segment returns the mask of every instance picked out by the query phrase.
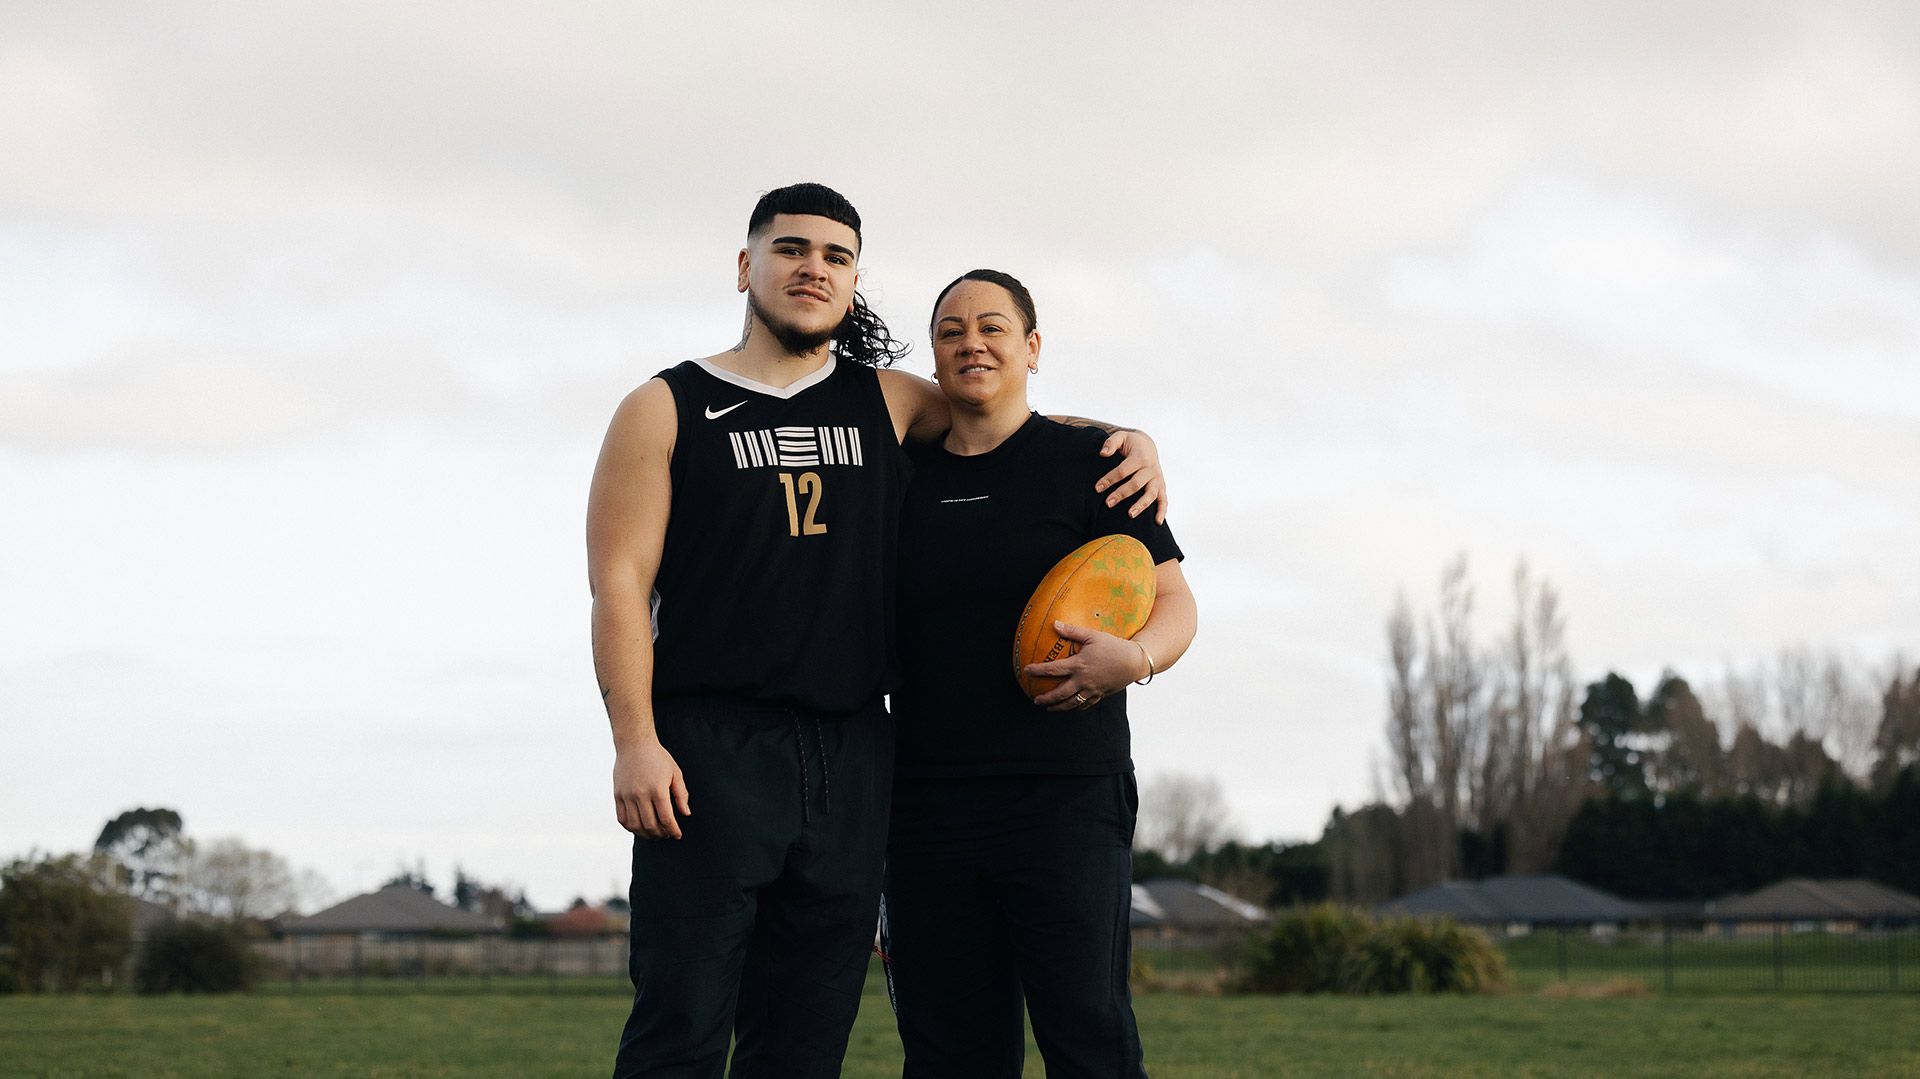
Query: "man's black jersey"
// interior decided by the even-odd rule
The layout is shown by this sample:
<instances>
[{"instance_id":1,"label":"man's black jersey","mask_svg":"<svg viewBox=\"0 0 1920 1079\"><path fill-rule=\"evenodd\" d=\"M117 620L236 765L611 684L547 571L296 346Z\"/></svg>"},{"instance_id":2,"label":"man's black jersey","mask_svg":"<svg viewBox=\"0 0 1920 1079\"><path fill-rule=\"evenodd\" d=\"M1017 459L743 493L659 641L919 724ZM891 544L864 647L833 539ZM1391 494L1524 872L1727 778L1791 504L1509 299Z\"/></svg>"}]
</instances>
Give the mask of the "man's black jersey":
<instances>
[{"instance_id":1,"label":"man's black jersey","mask_svg":"<svg viewBox=\"0 0 1920 1079\"><path fill-rule=\"evenodd\" d=\"M898 513L909 470L873 368L831 359L822 369L784 389L764 385L696 359L659 373L675 398L678 428L670 466L673 500L655 589L655 699L692 694L720 694L830 713L858 709L890 690L893 676L892 610Z\"/></svg>"}]
</instances>

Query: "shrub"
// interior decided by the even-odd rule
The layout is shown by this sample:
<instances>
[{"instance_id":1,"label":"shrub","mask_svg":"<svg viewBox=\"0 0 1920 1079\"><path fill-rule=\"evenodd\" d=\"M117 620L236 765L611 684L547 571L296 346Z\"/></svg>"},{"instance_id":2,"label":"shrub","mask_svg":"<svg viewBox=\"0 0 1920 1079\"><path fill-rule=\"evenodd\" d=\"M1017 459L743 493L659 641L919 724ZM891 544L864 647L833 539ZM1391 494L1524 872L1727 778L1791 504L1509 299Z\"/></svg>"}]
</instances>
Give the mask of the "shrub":
<instances>
[{"instance_id":1,"label":"shrub","mask_svg":"<svg viewBox=\"0 0 1920 1079\"><path fill-rule=\"evenodd\" d=\"M1425 965L1430 991L1449 993L1477 993L1494 991L1504 987L1507 974L1505 956L1481 930L1460 925L1450 919L1421 922L1425 929L1423 961Z\"/></svg>"},{"instance_id":2,"label":"shrub","mask_svg":"<svg viewBox=\"0 0 1920 1079\"><path fill-rule=\"evenodd\" d=\"M1244 974L1237 984L1242 991L1278 993L1341 992L1352 955L1372 927L1367 915L1356 909L1325 903L1279 915L1269 932L1248 945L1243 961Z\"/></svg>"},{"instance_id":3,"label":"shrub","mask_svg":"<svg viewBox=\"0 0 1920 1079\"><path fill-rule=\"evenodd\" d=\"M179 920L157 927L141 949L135 976L136 985L141 993L222 993L250 989L262 965L240 925Z\"/></svg>"},{"instance_id":4,"label":"shrub","mask_svg":"<svg viewBox=\"0 0 1920 1079\"><path fill-rule=\"evenodd\" d=\"M1236 988L1256 992L1331 992L1360 994L1488 992L1501 987L1505 979L1505 958L1483 933L1447 920L1394 919L1377 922L1362 911L1324 904L1279 917L1270 932L1250 947L1244 972Z\"/></svg>"},{"instance_id":5,"label":"shrub","mask_svg":"<svg viewBox=\"0 0 1920 1079\"><path fill-rule=\"evenodd\" d=\"M1378 923L1362 941L1352 959L1346 991L1365 994L1486 992L1499 988L1505 981L1505 958L1483 933L1446 919L1397 918Z\"/></svg>"},{"instance_id":6,"label":"shrub","mask_svg":"<svg viewBox=\"0 0 1920 1079\"><path fill-rule=\"evenodd\" d=\"M105 890L103 864L68 855L15 861L0 869L0 991L38 992L67 991L108 983L131 950L131 913L125 898Z\"/></svg>"}]
</instances>

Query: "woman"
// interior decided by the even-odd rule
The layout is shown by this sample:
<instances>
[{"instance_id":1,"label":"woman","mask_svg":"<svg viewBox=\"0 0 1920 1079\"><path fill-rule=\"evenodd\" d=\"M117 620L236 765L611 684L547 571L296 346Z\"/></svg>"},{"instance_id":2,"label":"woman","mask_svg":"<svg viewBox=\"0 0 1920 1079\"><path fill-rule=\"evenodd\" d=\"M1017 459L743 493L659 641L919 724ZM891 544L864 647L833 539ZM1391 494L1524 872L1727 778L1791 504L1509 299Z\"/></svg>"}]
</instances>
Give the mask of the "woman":
<instances>
[{"instance_id":1,"label":"woman","mask_svg":"<svg viewBox=\"0 0 1920 1079\"><path fill-rule=\"evenodd\" d=\"M1090 482L1104 472L1101 431L1050 422L1027 407L1027 379L1038 371L1041 343L1033 300L1017 279L993 270L975 270L954 281L937 299L932 324L937 382L952 405L952 428L942 442L911 449L916 473L901 518L898 634L905 682L894 698L899 740L889 853L890 962L908 1076L1018 1076L1024 1051L1023 1000L1050 1077L1144 1075L1128 987L1131 842L1137 807L1123 689L1171 668L1192 640L1197 614L1179 567L1180 552L1166 526L1107 507ZM1031 591L1054 563L1089 539L1127 533L1145 542L1156 563L1157 597L1151 618L1131 641L1077 626L1060 629L1081 648L1070 658L1027 668L1064 681L1033 700L1021 693L1008 660L1015 626Z\"/></svg>"}]
</instances>

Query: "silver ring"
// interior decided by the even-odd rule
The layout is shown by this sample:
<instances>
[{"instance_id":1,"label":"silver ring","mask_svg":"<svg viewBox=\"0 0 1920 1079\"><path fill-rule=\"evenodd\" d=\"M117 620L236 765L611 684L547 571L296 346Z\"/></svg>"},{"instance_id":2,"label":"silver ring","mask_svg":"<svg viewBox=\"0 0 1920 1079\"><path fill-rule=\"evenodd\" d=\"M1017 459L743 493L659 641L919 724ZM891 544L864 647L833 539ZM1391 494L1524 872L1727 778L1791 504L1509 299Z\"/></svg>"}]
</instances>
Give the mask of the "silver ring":
<instances>
[{"instance_id":1,"label":"silver ring","mask_svg":"<svg viewBox=\"0 0 1920 1079\"><path fill-rule=\"evenodd\" d=\"M1089 703L1088 699L1083 692L1076 692L1074 699L1079 703L1083 705Z\"/></svg>"}]
</instances>

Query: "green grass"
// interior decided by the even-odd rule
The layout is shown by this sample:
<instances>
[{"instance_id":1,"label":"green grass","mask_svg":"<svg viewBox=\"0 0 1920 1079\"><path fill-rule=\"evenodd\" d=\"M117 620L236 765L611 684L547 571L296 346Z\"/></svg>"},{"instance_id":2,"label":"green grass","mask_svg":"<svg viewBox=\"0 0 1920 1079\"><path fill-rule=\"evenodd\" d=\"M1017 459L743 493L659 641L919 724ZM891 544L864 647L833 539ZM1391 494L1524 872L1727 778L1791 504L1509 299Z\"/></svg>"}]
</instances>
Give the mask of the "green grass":
<instances>
[{"instance_id":1,"label":"green grass","mask_svg":"<svg viewBox=\"0 0 1920 1079\"><path fill-rule=\"evenodd\" d=\"M1920 1075L1920 999L1904 995L1676 995L1605 999L1552 999L1530 994L1464 998L1205 997L1154 992L1137 1003L1150 1069L1156 1077L1217 1079L1276 1075L1765 1077L1813 1074ZM604 1075L628 1002L611 992L545 994L528 987L498 993L266 993L237 997L0 997L0 1071L10 1077L223 1076L515 1077ZM900 1054L878 975L870 979L844 1073L851 1077L898 1076ZM1042 1075L1041 1061L1030 1052L1027 1075Z\"/></svg>"}]
</instances>

